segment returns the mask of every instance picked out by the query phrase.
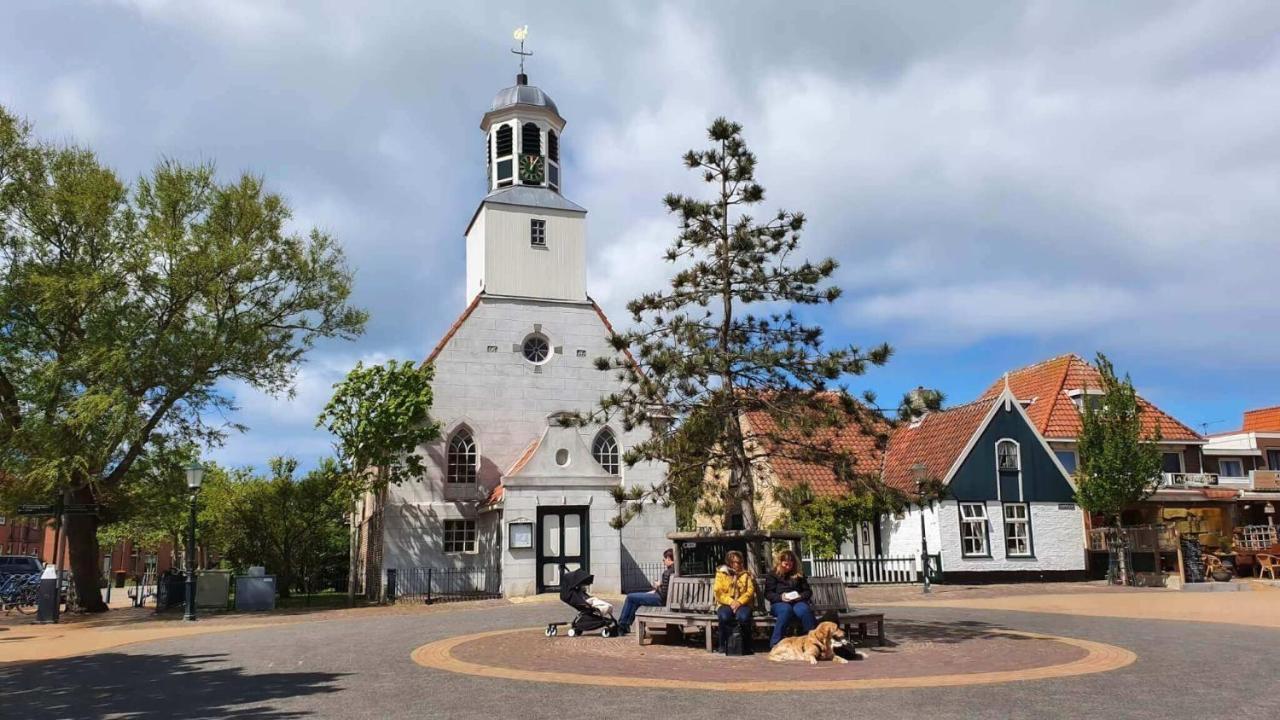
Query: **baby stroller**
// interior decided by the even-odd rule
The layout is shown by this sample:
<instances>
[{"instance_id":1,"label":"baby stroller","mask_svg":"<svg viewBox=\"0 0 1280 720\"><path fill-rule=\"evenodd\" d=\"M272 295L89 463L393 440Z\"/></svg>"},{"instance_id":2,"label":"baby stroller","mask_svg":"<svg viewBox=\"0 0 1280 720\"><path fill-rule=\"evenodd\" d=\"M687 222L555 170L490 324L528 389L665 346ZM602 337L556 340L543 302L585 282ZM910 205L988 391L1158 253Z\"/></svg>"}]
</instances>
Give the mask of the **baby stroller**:
<instances>
[{"instance_id":1,"label":"baby stroller","mask_svg":"<svg viewBox=\"0 0 1280 720\"><path fill-rule=\"evenodd\" d=\"M569 625L567 635L571 637L579 636L598 629L604 638L615 637L618 633L618 625L612 614L612 605L587 593L585 587L591 585L595 577L582 568L566 573L562 578L560 596L560 600L579 612L571 622L556 622L548 624L545 631L547 637L557 636L560 626Z\"/></svg>"}]
</instances>

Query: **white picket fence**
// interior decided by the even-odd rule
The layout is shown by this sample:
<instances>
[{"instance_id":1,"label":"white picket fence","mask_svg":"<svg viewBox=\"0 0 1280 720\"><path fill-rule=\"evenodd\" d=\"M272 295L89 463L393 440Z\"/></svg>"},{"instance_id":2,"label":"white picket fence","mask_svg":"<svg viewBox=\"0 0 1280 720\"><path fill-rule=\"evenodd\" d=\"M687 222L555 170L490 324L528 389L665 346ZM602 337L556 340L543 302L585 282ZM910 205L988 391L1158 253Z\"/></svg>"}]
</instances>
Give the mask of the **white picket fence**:
<instances>
[{"instance_id":1,"label":"white picket fence","mask_svg":"<svg viewBox=\"0 0 1280 720\"><path fill-rule=\"evenodd\" d=\"M823 559L808 558L804 561L809 564L811 577L838 577L847 585L901 584L922 582L920 557L885 557L863 558L837 556ZM929 555L929 563L931 567L930 580L936 580L941 571L940 555Z\"/></svg>"}]
</instances>

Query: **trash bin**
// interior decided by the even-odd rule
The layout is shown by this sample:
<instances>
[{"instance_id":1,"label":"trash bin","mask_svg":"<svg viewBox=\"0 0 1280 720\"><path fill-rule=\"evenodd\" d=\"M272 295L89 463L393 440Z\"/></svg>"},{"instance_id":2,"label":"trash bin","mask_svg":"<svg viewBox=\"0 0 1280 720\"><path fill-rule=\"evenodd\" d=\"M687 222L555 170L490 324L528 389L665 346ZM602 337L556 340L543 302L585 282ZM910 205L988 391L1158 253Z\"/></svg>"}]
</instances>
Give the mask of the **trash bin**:
<instances>
[{"instance_id":1,"label":"trash bin","mask_svg":"<svg viewBox=\"0 0 1280 720\"><path fill-rule=\"evenodd\" d=\"M127 573L123 570L118 570L113 572L114 578L114 588L120 589L125 587Z\"/></svg>"},{"instance_id":2,"label":"trash bin","mask_svg":"<svg viewBox=\"0 0 1280 720\"><path fill-rule=\"evenodd\" d=\"M235 609L242 611L257 611L274 609L276 592L276 578L272 575L262 575L258 576L249 575L235 577Z\"/></svg>"},{"instance_id":3,"label":"trash bin","mask_svg":"<svg viewBox=\"0 0 1280 720\"><path fill-rule=\"evenodd\" d=\"M185 606L186 579L184 575L176 573L159 578L157 586L157 611Z\"/></svg>"}]
</instances>

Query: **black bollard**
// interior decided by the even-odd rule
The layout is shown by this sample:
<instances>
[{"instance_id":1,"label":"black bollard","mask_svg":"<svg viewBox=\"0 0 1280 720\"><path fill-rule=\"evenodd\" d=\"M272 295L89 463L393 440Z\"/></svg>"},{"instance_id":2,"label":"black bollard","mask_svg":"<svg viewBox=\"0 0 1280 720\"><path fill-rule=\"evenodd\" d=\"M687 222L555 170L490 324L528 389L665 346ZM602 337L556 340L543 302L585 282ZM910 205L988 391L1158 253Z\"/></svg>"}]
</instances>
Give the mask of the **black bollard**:
<instances>
[{"instance_id":1,"label":"black bollard","mask_svg":"<svg viewBox=\"0 0 1280 720\"><path fill-rule=\"evenodd\" d=\"M37 595L37 623L43 624L59 622L60 584L57 568L52 565L47 565L42 572Z\"/></svg>"}]
</instances>

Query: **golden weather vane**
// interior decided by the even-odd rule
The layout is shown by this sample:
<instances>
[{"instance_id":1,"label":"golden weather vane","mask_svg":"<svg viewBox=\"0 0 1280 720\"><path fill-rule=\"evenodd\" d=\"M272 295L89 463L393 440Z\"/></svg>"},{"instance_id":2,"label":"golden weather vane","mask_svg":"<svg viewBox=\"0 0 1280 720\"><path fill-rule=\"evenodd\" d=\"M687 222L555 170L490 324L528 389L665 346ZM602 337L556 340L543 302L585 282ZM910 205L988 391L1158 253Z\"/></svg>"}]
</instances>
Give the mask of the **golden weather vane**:
<instances>
[{"instance_id":1,"label":"golden weather vane","mask_svg":"<svg viewBox=\"0 0 1280 720\"><path fill-rule=\"evenodd\" d=\"M513 33L513 38L521 43L519 49L511 49L512 53L520 56L520 74L523 75L525 71L524 66L524 58L534 55L532 51L527 52L523 49L528 32L528 26L524 25L515 29Z\"/></svg>"}]
</instances>

